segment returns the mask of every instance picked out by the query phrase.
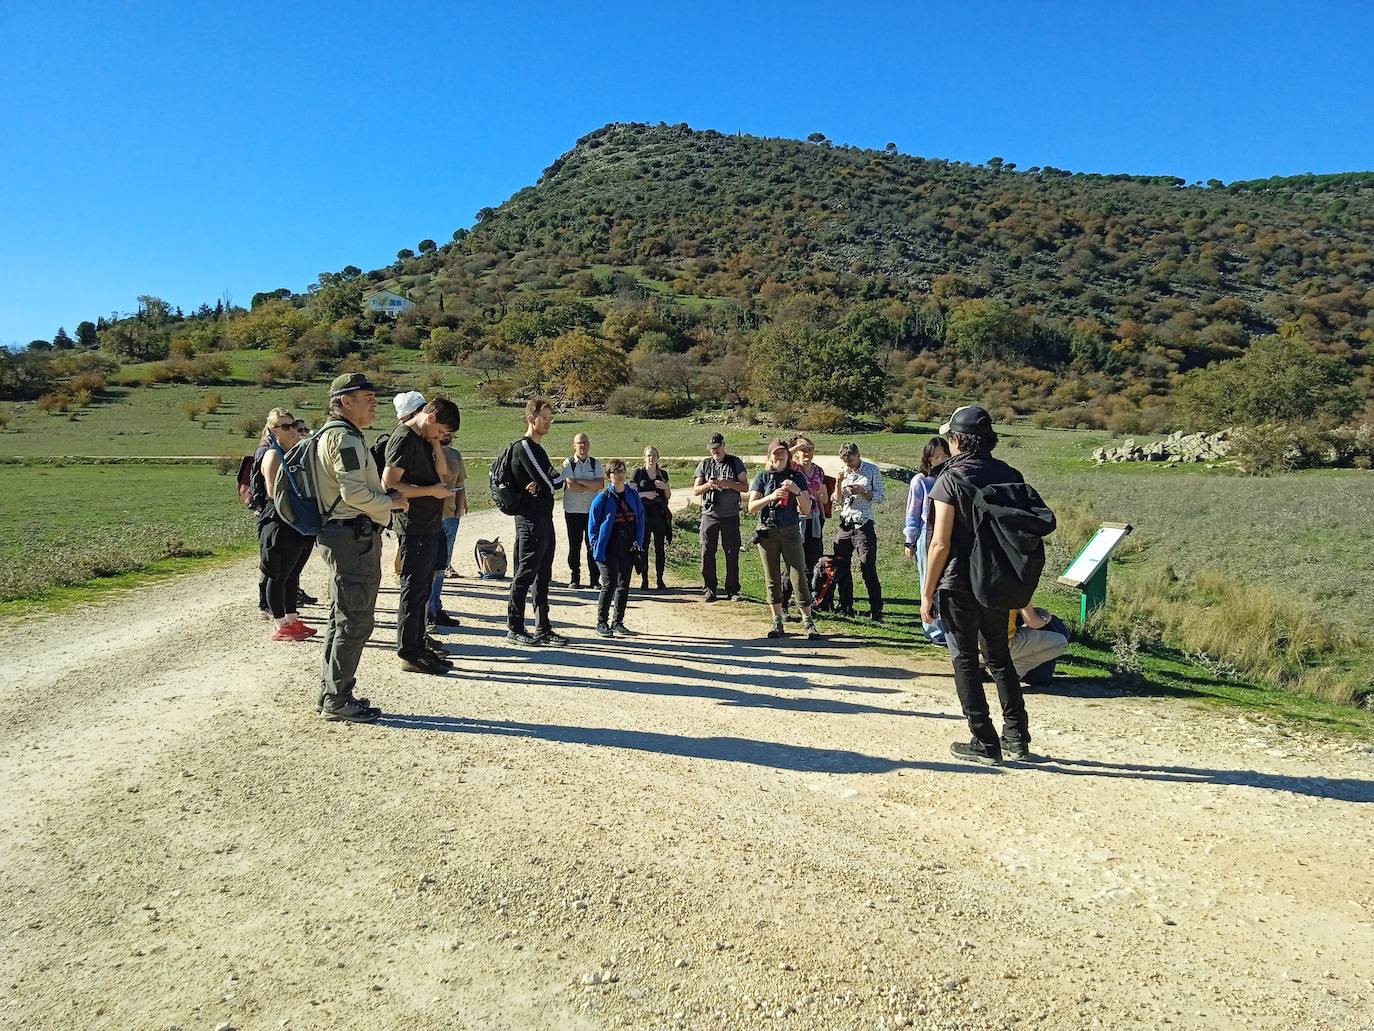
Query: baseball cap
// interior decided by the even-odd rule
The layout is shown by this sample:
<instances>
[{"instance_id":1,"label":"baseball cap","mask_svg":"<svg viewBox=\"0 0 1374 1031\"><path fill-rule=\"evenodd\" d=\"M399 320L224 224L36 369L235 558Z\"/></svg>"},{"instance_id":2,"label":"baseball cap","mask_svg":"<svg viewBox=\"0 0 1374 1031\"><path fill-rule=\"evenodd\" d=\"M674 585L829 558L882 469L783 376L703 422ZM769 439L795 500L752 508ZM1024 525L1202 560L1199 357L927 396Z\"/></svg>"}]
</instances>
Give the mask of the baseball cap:
<instances>
[{"instance_id":1,"label":"baseball cap","mask_svg":"<svg viewBox=\"0 0 1374 1031\"><path fill-rule=\"evenodd\" d=\"M395 395L393 401L398 421L402 421L425 405L427 400L421 392L412 390Z\"/></svg>"},{"instance_id":2,"label":"baseball cap","mask_svg":"<svg viewBox=\"0 0 1374 1031\"><path fill-rule=\"evenodd\" d=\"M341 374L331 382L330 391L330 397L334 398L354 391L363 390L371 391L375 393L376 387L363 372Z\"/></svg>"},{"instance_id":3,"label":"baseball cap","mask_svg":"<svg viewBox=\"0 0 1374 1031\"><path fill-rule=\"evenodd\" d=\"M724 444L724 436L719 432L715 432L710 435L707 442L712 446Z\"/></svg>"},{"instance_id":4,"label":"baseball cap","mask_svg":"<svg viewBox=\"0 0 1374 1031\"><path fill-rule=\"evenodd\" d=\"M940 427L940 434L944 435L952 432L987 434L992 432L993 428L991 416L983 407L975 405L965 405L956 409L949 420Z\"/></svg>"},{"instance_id":5,"label":"baseball cap","mask_svg":"<svg viewBox=\"0 0 1374 1031\"><path fill-rule=\"evenodd\" d=\"M765 454L771 457L779 449L790 452L790 449L786 442L779 438L775 438L768 443Z\"/></svg>"}]
</instances>

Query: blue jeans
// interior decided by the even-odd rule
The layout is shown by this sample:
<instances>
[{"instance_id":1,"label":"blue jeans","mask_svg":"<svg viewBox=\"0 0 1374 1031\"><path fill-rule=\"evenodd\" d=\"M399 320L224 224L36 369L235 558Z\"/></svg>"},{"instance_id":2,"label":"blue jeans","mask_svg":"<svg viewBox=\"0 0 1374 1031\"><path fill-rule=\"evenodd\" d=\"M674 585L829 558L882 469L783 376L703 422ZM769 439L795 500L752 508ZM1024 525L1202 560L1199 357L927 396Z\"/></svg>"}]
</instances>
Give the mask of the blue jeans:
<instances>
[{"instance_id":1,"label":"blue jeans","mask_svg":"<svg viewBox=\"0 0 1374 1031\"><path fill-rule=\"evenodd\" d=\"M918 572L918 582L923 593L927 566L927 549L926 534L924 528L918 539L916 549L916 557ZM927 639L935 643L939 643L943 640L945 633L941 618L937 615L936 621L932 623L923 623L923 628ZM939 597L937 591L936 598L936 611L939 612Z\"/></svg>"},{"instance_id":2,"label":"blue jeans","mask_svg":"<svg viewBox=\"0 0 1374 1031\"><path fill-rule=\"evenodd\" d=\"M445 573L451 563L461 517L443 518L442 525L443 540L440 547L440 560L435 572L428 607L429 614L433 615L442 608L442 591Z\"/></svg>"}]
</instances>

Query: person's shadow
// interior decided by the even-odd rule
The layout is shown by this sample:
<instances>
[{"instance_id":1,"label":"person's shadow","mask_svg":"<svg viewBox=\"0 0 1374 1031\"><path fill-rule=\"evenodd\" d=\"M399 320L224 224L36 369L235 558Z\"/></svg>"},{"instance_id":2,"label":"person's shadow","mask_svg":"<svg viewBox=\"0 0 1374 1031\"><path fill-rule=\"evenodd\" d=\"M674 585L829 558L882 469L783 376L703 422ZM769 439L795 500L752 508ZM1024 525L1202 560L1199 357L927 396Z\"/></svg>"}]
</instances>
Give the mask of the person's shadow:
<instances>
[{"instance_id":1,"label":"person's shadow","mask_svg":"<svg viewBox=\"0 0 1374 1031\"><path fill-rule=\"evenodd\" d=\"M1002 770L972 764L894 759L841 749L818 748L734 737L695 737L644 731L472 719L452 716L416 714L385 714L377 725L419 731L507 736L571 744L628 749L685 757L744 763L789 771L849 774L864 773L885 773L900 769L915 769L964 774L1000 774Z\"/></svg>"},{"instance_id":2,"label":"person's shadow","mask_svg":"<svg viewBox=\"0 0 1374 1031\"><path fill-rule=\"evenodd\" d=\"M1048 757L1034 763L1012 763L1013 767L1020 770L1054 773L1062 775L1136 779L1140 780L1252 787L1289 792L1315 797L1362 803L1374 802L1374 781L1352 778L1339 778L1274 774L1242 769L1229 770L1127 763L1113 763L1083 759Z\"/></svg>"}]
</instances>

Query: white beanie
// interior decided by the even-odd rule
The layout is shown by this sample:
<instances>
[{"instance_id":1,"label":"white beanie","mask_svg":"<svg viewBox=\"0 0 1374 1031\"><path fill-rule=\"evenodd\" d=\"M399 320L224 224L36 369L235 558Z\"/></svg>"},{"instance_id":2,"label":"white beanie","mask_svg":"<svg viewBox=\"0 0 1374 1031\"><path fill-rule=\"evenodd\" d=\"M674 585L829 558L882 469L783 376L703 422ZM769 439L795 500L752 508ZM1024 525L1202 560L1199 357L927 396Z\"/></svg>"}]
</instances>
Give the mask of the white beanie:
<instances>
[{"instance_id":1,"label":"white beanie","mask_svg":"<svg viewBox=\"0 0 1374 1031\"><path fill-rule=\"evenodd\" d=\"M412 390L401 393L394 397L394 405L398 421L403 421L426 404L426 399L421 392Z\"/></svg>"}]
</instances>

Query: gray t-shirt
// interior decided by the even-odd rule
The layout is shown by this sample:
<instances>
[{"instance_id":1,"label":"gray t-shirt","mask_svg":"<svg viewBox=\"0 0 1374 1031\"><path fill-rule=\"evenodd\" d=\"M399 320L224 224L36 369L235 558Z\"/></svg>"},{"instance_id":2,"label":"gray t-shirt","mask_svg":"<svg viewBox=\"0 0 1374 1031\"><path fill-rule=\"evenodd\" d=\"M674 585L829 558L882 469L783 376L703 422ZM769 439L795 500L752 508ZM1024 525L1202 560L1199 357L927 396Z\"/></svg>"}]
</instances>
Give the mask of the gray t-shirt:
<instances>
[{"instance_id":1,"label":"gray t-shirt","mask_svg":"<svg viewBox=\"0 0 1374 1031\"><path fill-rule=\"evenodd\" d=\"M563 461L562 472L564 480L595 480L604 483L603 463L591 456L578 462L571 456ZM565 486L563 497L563 506L565 513L588 514L592 503L599 491L590 491L574 490Z\"/></svg>"},{"instance_id":2,"label":"gray t-shirt","mask_svg":"<svg viewBox=\"0 0 1374 1031\"><path fill-rule=\"evenodd\" d=\"M694 483L714 480L738 480L746 471L743 461L736 456L725 454L718 460L708 456L698 464L694 473ZM730 489L713 489L702 495L703 513L717 519L738 519L740 514L740 492Z\"/></svg>"}]
</instances>

